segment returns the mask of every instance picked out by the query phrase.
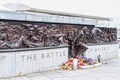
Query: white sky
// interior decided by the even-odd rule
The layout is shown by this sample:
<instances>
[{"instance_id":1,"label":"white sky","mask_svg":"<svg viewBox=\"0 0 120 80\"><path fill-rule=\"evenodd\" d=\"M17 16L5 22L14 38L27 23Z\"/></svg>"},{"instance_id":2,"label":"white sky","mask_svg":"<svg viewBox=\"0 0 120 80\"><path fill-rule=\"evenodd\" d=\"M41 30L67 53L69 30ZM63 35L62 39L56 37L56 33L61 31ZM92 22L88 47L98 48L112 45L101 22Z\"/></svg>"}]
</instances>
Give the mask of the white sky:
<instances>
[{"instance_id":1,"label":"white sky","mask_svg":"<svg viewBox=\"0 0 120 80\"><path fill-rule=\"evenodd\" d=\"M32 7L36 8L45 9L59 11L70 12L74 13L85 14L99 16L108 16L110 17L115 16L119 16L120 18L120 0L0 0L0 9L4 9L2 7L3 4L8 3L19 3L26 4Z\"/></svg>"},{"instance_id":2,"label":"white sky","mask_svg":"<svg viewBox=\"0 0 120 80\"><path fill-rule=\"evenodd\" d=\"M111 17L117 17L117 18L119 17L120 18L120 4L120 0L0 0L0 9L5 9L2 6L3 4L8 3L20 3L29 5L30 7L42 9L52 10L65 12L69 12L81 14L91 15L96 16ZM119 23L119 21L120 19L118 19L117 20L115 23Z\"/></svg>"}]
</instances>

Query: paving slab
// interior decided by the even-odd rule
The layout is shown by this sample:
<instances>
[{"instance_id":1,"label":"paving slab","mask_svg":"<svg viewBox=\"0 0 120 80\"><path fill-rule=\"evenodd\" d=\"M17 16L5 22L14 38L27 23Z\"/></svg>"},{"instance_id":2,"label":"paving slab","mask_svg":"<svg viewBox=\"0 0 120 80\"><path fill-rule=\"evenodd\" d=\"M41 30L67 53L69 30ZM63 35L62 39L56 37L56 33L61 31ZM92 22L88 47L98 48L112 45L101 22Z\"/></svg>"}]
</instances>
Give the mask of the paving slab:
<instances>
[{"instance_id":1,"label":"paving slab","mask_svg":"<svg viewBox=\"0 0 120 80\"><path fill-rule=\"evenodd\" d=\"M43 74L40 72L38 73L33 73L25 75L24 76L28 77L37 76L41 76Z\"/></svg>"},{"instance_id":2,"label":"paving slab","mask_svg":"<svg viewBox=\"0 0 120 80\"><path fill-rule=\"evenodd\" d=\"M30 80L30 78L24 77L16 77L14 78L9 79L11 80Z\"/></svg>"},{"instance_id":3,"label":"paving slab","mask_svg":"<svg viewBox=\"0 0 120 80\"><path fill-rule=\"evenodd\" d=\"M75 80L73 78L67 77L62 77L60 78L56 78L52 80Z\"/></svg>"},{"instance_id":4,"label":"paving slab","mask_svg":"<svg viewBox=\"0 0 120 80\"><path fill-rule=\"evenodd\" d=\"M119 65L120 58L118 59L114 59L109 62L107 63L109 64L103 64L102 66L91 69L86 69L70 70L56 70L46 71L38 73L34 73L25 75L21 77L18 77L7 79L8 78L4 79L0 79L1 80L120 80L120 67L118 65L114 66L111 66L115 63L116 64L118 63Z\"/></svg>"},{"instance_id":5,"label":"paving slab","mask_svg":"<svg viewBox=\"0 0 120 80\"><path fill-rule=\"evenodd\" d=\"M83 76L75 76L71 78L74 80L95 80L95 78Z\"/></svg>"},{"instance_id":6,"label":"paving slab","mask_svg":"<svg viewBox=\"0 0 120 80\"><path fill-rule=\"evenodd\" d=\"M44 76L32 76L34 77L30 77L29 76L30 80L52 80L48 77Z\"/></svg>"},{"instance_id":7,"label":"paving slab","mask_svg":"<svg viewBox=\"0 0 120 80\"><path fill-rule=\"evenodd\" d=\"M1 80L11 80L9 79L3 78L5 79L0 79Z\"/></svg>"},{"instance_id":8,"label":"paving slab","mask_svg":"<svg viewBox=\"0 0 120 80\"><path fill-rule=\"evenodd\" d=\"M42 75L49 77L51 79L62 77L66 76L65 75L57 72L54 70L53 71L43 72Z\"/></svg>"}]
</instances>

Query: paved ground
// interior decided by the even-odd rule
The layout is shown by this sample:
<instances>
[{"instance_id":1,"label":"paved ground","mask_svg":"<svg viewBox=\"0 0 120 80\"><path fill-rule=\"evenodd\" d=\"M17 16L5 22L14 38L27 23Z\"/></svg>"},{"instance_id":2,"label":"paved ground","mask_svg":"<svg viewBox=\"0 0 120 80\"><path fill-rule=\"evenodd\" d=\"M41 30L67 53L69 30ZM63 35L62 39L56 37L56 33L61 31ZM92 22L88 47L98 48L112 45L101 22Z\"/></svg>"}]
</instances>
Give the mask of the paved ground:
<instances>
[{"instance_id":1,"label":"paved ground","mask_svg":"<svg viewBox=\"0 0 120 80\"><path fill-rule=\"evenodd\" d=\"M81 70L83 69L75 70L55 70L44 72L31 74L20 77L5 79L0 79L1 80L120 80L120 58L116 58L105 62L103 63L106 63L101 66L96 68L91 69L87 69Z\"/></svg>"}]
</instances>

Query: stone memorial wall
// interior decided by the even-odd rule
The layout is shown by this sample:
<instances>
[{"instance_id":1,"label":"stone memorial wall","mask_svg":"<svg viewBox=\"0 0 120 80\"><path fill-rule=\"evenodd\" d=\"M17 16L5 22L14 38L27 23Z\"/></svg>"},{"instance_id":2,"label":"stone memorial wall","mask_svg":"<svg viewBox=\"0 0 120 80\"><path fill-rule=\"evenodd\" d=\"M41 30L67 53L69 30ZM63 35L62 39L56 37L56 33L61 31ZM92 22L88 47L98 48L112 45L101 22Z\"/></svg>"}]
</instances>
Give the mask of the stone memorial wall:
<instances>
[{"instance_id":1,"label":"stone memorial wall","mask_svg":"<svg viewBox=\"0 0 120 80\"><path fill-rule=\"evenodd\" d=\"M111 59L119 56L119 46L118 42L114 42L114 43L109 44L105 44L91 45L87 46L88 48L89 49L85 52L85 56L88 57L95 59L97 59L98 55L100 55L103 61Z\"/></svg>"},{"instance_id":2,"label":"stone memorial wall","mask_svg":"<svg viewBox=\"0 0 120 80\"><path fill-rule=\"evenodd\" d=\"M92 19L76 17L65 16L55 15L40 13L32 13L16 12L0 11L0 66L0 78L7 77L18 76L30 73L37 72L54 69L58 68L59 66L60 65L66 61L67 61L68 57L72 57L77 55L79 56L83 56L84 51L85 52L85 56L89 57L96 59L97 55L101 55L103 59L106 59L118 56L118 52L119 50L117 42L117 30L114 28L107 28L102 26L103 28L99 25L103 25L102 24L98 22L104 21L102 20ZM101 27L95 27L96 25Z\"/></svg>"},{"instance_id":3,"label":"stone memorial wall","mask_svg":"<svg viewBox=\"0 0 120 80\"><path fill-rule=\"evenodd\" d=\"M58 69L61 64L68 60L68 47L66 46L62 46L60 47L55 47L44 49L46 48L41 49L37 48L39 49L26 50L22 51L23 50L19 51L14 50L5 52L0 52L0 78L8 77L19 76L24 75L30 73L45 71L47 70Z\"/></svg>"},{"instance_id":4,"label":"stone memorial wall","mask_svg":"<svg viewBox=\"0 0 120 80\"><path fill-rule=\"evenodd\" d=\"M73 24L69 24L51 23L40 23L30 22L12 21L0 21L0 49L22 49L27 48L44 47L48 47L64 45L69 45L69 57L72 57L80 54L81 55L83 56L83 51L84 53L87 49L86 45L92 43L100 43L115 42L117 39L117 30L114 28L107 28L95 27L92 25L87 25Z\"/></svg>"}]
</instances>

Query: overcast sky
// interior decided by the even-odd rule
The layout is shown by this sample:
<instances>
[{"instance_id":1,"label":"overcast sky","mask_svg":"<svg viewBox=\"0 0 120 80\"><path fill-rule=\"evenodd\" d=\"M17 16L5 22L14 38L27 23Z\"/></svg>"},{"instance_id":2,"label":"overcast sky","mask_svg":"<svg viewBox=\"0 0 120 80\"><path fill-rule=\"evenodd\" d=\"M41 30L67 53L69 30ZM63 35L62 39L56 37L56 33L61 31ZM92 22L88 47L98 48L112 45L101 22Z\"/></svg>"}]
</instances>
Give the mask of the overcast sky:
<instances>
[{"instance_id":1,"label":"overcast sky","mask_svg":"<svg viewBox=\"0 0 120 80\"><path fill-rule=\"evenodd\" d=\"M120 0L0 0L0 9L4 9L2 7L3 4L8 3L20 3L29 5L31 7L43 9L54 10L59 11L70 12L74 13L85 14L99 16L108 16L110 17L115 16L119 16L120 18Z\"/></svg>"},{"instance_id":2,"label":"overcast sky","mask_svg":"<svg viewBox=\"0 0 120 80\"><path fill-rule=\"evenodd\" d=\"M25 4L31 7L36 8L43 9L52 10L66 12L71 12L73 13L84 14L97 16L110 17L120 17L120 0L0 0L0 9L5 9L2 6L3 4L8 3L20 3Z\"/></svg>"}]
</instances>

